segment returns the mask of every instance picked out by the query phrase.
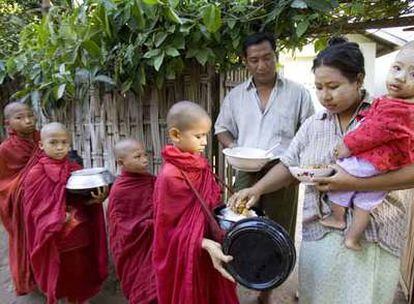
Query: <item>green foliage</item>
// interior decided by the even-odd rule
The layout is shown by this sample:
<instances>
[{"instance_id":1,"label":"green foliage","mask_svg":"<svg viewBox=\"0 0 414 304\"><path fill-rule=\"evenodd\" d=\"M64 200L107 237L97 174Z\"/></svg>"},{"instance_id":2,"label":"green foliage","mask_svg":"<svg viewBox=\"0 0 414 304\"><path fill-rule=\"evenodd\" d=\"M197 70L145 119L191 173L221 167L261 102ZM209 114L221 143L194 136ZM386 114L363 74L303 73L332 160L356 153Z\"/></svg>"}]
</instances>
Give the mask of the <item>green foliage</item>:
<instances>
[{"instance_id":1,"label":"green foliage","mask_svg":"<svg viewBox=\"0 0 414 304\"><path fill-rule=\"evenodd\" d=\"M175 79L189 63L210 64L223 71L238 64L242 41L248 34L260 30L273 32L278 38L279 48L294 48L302 46L315 38L312 33L321 27L349 20L361 21L380 16L397 16L409 6L410 1L372 1L358 0L348 1L324 0L189 0L88 0L81 7L71 8L66 5L56 5L38 22L32 22L21 31L18 50L0 65L0 83L6 72L9 76L20 75L24 77L26 86L16 97L35 98L42 95L42 103L54 105L62 98L72 98L75 94L75 88L87 88L91 85L101 84L125 92L129 90L140 92L147 84L161 86L166 79ZM319 36L318 47L322 47L326 42L326 37Z\"/></svg>"}]
</instances>

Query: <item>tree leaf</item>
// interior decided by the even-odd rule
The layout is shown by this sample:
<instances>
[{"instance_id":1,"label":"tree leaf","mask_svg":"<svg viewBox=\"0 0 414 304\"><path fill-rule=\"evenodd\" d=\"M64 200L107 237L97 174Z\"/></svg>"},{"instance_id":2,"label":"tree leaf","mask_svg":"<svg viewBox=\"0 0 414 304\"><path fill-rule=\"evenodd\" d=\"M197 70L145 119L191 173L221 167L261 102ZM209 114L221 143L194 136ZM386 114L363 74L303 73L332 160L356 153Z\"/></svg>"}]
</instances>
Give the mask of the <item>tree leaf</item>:
<instances>
[{"instance_id":1,"label":"tree leaf","mask_svg":"<svg viewBox=\"0 0 414 304\"><path fill-rule=\"evenodd\" d=\"M169 46L170 47L167 47L165 51L168 56L172 57L176 57L180 55L180 54L177 49Z\"/></svg>"},{"instance_id":2,"label":"tree leaf","mask_svg":"<svg viewBox=\"0 0 414 304\"><path fill-rule=\"evenodd\" d=\"M174 39L171 44L171 45L177 49L185 49L185 38L181 35L175 35Z\"/></svg>"},{"instance_id":3,"label":"tree leaf","mask_svg":"<svg viewBox=\"0 0 414 304\"><path fill-rule=\"evenodd\" d=\"M304 0L308 6L314 10L318 11L325 12L329 11L338 6L338 5L337 1L325 0Z\"/></svg>"},{"instance_id":4,"label":"tree leaf","mask_svg":"<svg viewBox=\"0 0 414 304\"><path fill-rule=\"evenodd\" d=\"M158 55L158 56L154 58L154 67L156 71L160 71L159 70L163 62L165 54L163 51L162 53Z\"/></svg>"},{"instance_id":5,"label":"tree leaf","mask_svg":"<svg viewBox=\"0 0 414 304\"><path fill-rule=\"evenodd\" d=\"M181 0L168 0L169 4L174 8L176 8L180 1Z\"/></svg>"},{"instance_id":6,"label":"tree leaf","mask_svg":"<svg viewBox=\"0 0 414 304\"><path fill-rule=\"evenodd\" d=\"M148 51L144 54L143 58L152 58L159 55L161 51L160 49L153 49L149 51Z\"/></svg>"},{"instance_id":7,"label":"tree leaf","mask_svg":"<svg viewBox=\"0 0 414 304\"><path fill-rule=\"evenodd\" d=\"M203 11L203 23L206 27L208 31L213 33L217 31L221 26L222 25L221 14L220 8L213 4L208 4Z\"/></svg>"},{"instance_id":8,"label":"tree leaf","mask_svg":"<svg viewBox=\"0 0 414 304\"><path fill-rule=\"evenodd\" d=\"M310 25L310 24L308 20L304 20L298 24L296 28L296 35L299 37L301 37L308 29Z\"/></svg>"},{"instance_id":9,"label":"tree leaf","mask_svg":"<svg viewBox=\"0 0 414 304\"><path fill-rule=\"evenodd\" d=\"M66 84L61 84L58 88L56 96L56 99L61 99L63 96L65 92Z\"/></svg>"},{"instance_id":10,"label":"tree leaf","mask_svg":"<svg viewBox=\"0 0 414 304\"><path fill-rule=\"evenodd\" d=\"M164 42L168 35L168 33L164 32L159 32L155 35L154 39L154 43L156 47L158 47Z\"/></svg>"},{"instance_id":11,"label":"tree leaf","mask_svg":"<svg viewBox=\"0 0 414 304\"><path fill-rule=\"evenodd\" d=\"M170 7L169 6L166 10L166 15L169 20L175 23L182 24L183 22L174 10Z\"/></svg>"},{"instance_id":12,"label":"tree leaf","mask_svg":"<svg viewBox=\"0 0 414 304\"><path fill-rule=\"evenodd\" d=\"M308 6L305 1L301 0L295 0L291 3L291 7L293 8L304 9L308 8Z\"/></svg>"},{"instance_id":13,"label":"tree leaf","mask_svg":"<svg viewBox=\"0 0 414 304\"><path fill-rule=\"evenodd\" d=\"M227 23L229 28L232 29L233 29L236 23L236 20L230 19Z\"/></svg>"},{"instance_id":14,"label":"tree leaf","mask_svg":"<svg viewBox=\"0 0 414 304\"><path fill-rule=\"evenodd\" d=\"M128 80L123 83L122 82L121 89L121 93L123 94L130 90L131 87L133 83L134 82L130 79Z\"/></svg>"},{"instance_id":15,"label":"tree leaf","mask_svg":"<svg viewBox=\"0 0 414 304\"><path fill-rule=\"evenodd\" d=\"M94 81L106 83L111 85L115 85L116 84L112 78L105 75L99 75L94 78Z\"/></svg>"},{"instance_id":16,"label":"tree leaf","mask_svg":"<svg viewBox=\"0 0 414 304\"><path fill-rule=\"evenodd\" d=\"M157 0L143 0L144 3L150 5L154 5L159 3L159 1Z\"/></svg>"},{"instance_id":17,"label":"tree leaf","mask_svg":"<svg viewBox=\"0 0 414 304\"><path fill-rule=\"evenodd\" d=\"M138 0L136 0L134 4L131 8L131 12L134 19L137 24L138 28L144 28L145 26L145 20Z\"/></svg>"},{"instance_id":18,"label":"tree leaf","mask_svg":"<svg viewBox=\"0 0 414 304\"><path fill-rule=\"evenodd\" d=\"M87 40L82 42L82 45L92 57L99 57L101 53L101 51L98 45L92 40Z\"/></svg>"},{"instance_id":19,"label":"tree leaf","mask_svg":"<svg viewBox=\"0 0 414 304\"><path fill-rule=\"evenodd\" d=\"M195 56L197 60L200 64L204 66L208 60L210 54L208 49L204 48L205 49L200 49L196 52Z\"/></svg>"}]
</instances>

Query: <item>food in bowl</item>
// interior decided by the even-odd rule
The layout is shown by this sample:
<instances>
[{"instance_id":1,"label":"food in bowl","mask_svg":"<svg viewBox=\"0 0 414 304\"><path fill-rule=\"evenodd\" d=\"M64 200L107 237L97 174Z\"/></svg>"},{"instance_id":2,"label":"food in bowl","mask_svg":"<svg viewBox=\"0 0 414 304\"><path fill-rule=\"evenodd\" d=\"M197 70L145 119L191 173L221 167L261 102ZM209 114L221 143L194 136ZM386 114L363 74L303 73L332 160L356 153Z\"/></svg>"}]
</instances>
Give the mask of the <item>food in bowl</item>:
<instances>
[{"instance_id":1,"label":"food in bowl","mask_svg":"<svg viewBox=\"0 0 414 304\"><path fill-rule=\"evenodd\" d=\"M222 151L224 155L225 153L226 159L231 166L236 169L241 171L250 172L256 172L261 170L265 164L269 162L274 156L272 153L266 153L266 151L262 149L246 147L237 147L233 148L227 148Z\"/></svg>"},{"instance_id":2,"label":"food in bowl","mask_svg":"<svg viewBox=\"0 0 414 304\"><path fill-rule=\"evenodd\" d=\"M289 167L289 169L292 175L302 183L310 185L316 184L315 183L312 178L319 177L327 177L333 175L335 171L334 169L326 165L310 165L312 166L296 167Z\"/></svg>"},{"instance_id":3,"label":"food in bowl","mask_svg":"<svg viewBox=\"0 0 414 304\"><path fill-rule=\"evenodd\" d=\"M246 207L247 201L247 199L245 199L241 201L241 203L236 206L230 209L233 211L233 212L239 215L244 215L242 216L248 217L252 215L251 210L250 210Z\"/></svg>"}]
</instances>

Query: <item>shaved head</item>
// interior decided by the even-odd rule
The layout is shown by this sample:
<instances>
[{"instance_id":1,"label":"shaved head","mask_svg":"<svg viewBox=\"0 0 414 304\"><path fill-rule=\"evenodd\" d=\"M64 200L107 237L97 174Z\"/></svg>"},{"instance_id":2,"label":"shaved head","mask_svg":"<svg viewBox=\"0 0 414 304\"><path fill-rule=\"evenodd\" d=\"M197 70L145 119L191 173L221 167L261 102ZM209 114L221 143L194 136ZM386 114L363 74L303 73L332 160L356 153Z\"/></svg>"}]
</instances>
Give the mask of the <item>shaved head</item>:
<instances>
[{"instance_id":1,"label":"shaved head","mask_svg":"<svg viewBox=\"0 0 414 304\"><path fill-rule=\"evenodd\" d=\"M143 148L143 146L138 140L131 138L127 138L120 141L116 144L114 148L114 152L116 159L122 158L124 157L133 151L135 151L139 149L139 148Z\"/></svg>"},{"instance_id":2,"label":"shaved head","mask_svg":"<svg viewBox=\"0 0 414 304\"><path fill-rule=\"evenodd\" d=\"M50 136L58 134L66 133L69 138L69 133L65 126L62 124L58 122L53 122L43 126L40 133L41 139L43 141Z\"/></svg>"},{"instance_id":3,"label":"shaved head","mask_svg":"<svg viewBox=\"0 0 414 304\"><path fill-rule=\"evenodd\" d=\"M210 120L208 113L199 105L193 102L187 101L181 101L174 104L170 109L167 115L167 125L168 129L175 128L181 131L185 131L193 125L201 120L205 119L206 120Z\"/></svg>"},{"instance_id":4,"label":"shaved head","mask_svg":"<svg viewBox=\"0 0 414 304\"><path fill-rule=\"evenodd\" d=\"M8 104L7 104L4 109L4 117L5 119L9 119L17 112L23 110L27 110L32 111L31 107L26 104L19 102L12 102Z\"/></svg>"}]
</instances>

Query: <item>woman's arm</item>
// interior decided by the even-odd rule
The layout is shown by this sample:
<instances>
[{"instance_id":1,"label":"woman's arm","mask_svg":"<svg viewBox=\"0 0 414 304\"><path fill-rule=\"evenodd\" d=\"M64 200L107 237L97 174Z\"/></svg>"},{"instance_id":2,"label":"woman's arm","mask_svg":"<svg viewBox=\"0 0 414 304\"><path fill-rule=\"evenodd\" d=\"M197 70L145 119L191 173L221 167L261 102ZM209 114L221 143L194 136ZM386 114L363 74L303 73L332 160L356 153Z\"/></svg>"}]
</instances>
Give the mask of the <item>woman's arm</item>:
<instances>
[{"instance_id":1,"label":"woman's arm","mask_svg":"<svg viewBox=\"0 0 414 304\"><path fill-rule=\"evenodd\" d=\"M315 187L320 191L326 192L329 191L342 191L346 190L363 191L383 191L400 190L414 188L414 165L410 165L410 166L373 177L367 178L358 178L350 175L338 166L334 166L337 173L331 177L321 178L315 178L314 181L319 183Z\"/></svg>"},{"instance_id":2,"label":"woman's arm","mask_svg":"<svg viewBox=\"0 0 414 304\"><path fill-rule=\"evenodd\" d=\"M247 200L246 208L250 208L257 202L261 195L272 192L276 191L284 187L288 186L296 180L291 174L288 168L282 163L279 163L273 167L266 175L250 188L243 189L233 195L229 200L228 205L233 208Z\"/></svg>"}]
</instances>

